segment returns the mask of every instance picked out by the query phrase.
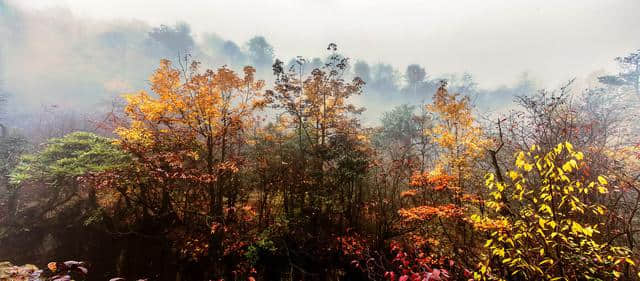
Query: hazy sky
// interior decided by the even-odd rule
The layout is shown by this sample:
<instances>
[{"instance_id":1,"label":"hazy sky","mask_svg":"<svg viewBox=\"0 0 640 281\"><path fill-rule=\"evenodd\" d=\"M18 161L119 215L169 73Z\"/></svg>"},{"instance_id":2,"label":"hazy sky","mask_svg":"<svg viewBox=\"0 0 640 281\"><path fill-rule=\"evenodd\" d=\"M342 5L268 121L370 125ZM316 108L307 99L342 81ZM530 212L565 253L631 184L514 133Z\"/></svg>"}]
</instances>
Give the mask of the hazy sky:
<instances>
[{"instance_id":1,"label":"hazy sky","mask_svg":"<svg viewBox=\"0 0 640 281\"><path fill-rule=\"evenodd\" d=\"M493 87L503 84L511 84L525 71L542 85L553 86L573 76L583 77L598 70L616 71L614 57L640 48L640 0L569 0L546 1L486 0L444 1L406 0L402 1L346 0L188 0L179 1L157 0L152 1L132 0L17 0L9 2L29 9L41 9L54 6L68 8L76 17L99 20L142 20L154 26L184 21L190 24L197 37L205 33L214 33L237 42L243 42L255 35L264 35L275 48L277 57L289 58L296 55L315 56L330 42L336 42L346 55L372 62L388 62L403 71L408 63L419 63L438 73L467 71L472 73L483 87Z\"/></svg>"}]
</instances>

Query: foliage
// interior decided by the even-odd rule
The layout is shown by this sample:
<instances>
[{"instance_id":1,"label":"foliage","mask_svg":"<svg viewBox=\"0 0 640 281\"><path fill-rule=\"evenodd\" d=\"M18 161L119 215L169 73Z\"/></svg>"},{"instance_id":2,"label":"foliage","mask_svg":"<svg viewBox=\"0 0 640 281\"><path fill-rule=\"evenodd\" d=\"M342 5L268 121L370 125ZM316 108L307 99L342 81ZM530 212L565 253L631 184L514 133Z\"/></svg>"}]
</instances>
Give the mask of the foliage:
<instances>
[{"instance_id":1,"label":"foliage","mask_svg":"<svg viewBox=\"0 0 640 281\"><path fill-rule=\"evenodd\" d=\"M42 270L40 270L34 265L29 264L21 266L15 266L8 262L0 262L0 280L5 281L23 281L40 280L39 278L42 273Z\"/></svg>"},{"instance_id":2,"label":"foliage","mask_svg":"<svg viewBox=\"0 0 640 281\"><path fill-rule=\"evenodd\" d=\"M558 144L553 150L543 153L538 146L533 145L529 152L518 152L515 163L516 169L508 172L508 182L497 181L494 174L487 174L486 184L491 193L491 199L485 203L494 213L489 216L489 222L497 220L505 221L505 224L489 228L492 236L485 243L490 258L481 267L479 272L485 275L476 274L477 278L499 279L510 277L540 280L610 280L621 276L625 264L636 265L631 258L629 249L611 244L601 233L607 229L603 220L589 220L585 214L593 213L601 218L608 214L606 207L598 203L597 197L610 191L605 176L598 176L596 181L584 182L579 172L588 168L582 152L575 151L569 142ZM478 223L484 223L485 218L478 215L471 218ZM506 267L506 271L499 270Z\"/></svg>"},{"instance_id":3,"label":"foliage","mask_svg":"<svg viewBox=\"0 0 640 281\"><path fill-rule=\"evenodd\" d=\"M0 243L22 243L14 248L31 247L32 258L49 248L70 256L97 249L110 255L102 261L102 267L114 267L118 276L132 276L151 271L161 280L460 280L477 279L538 280L630 279L637 267L640 202L638 133L631 96L615 87L592 88L577 96L569 87L517 97L516 104L522 107L491 123L482 123L469 95L478 91L470 74L436 85L419 65L410 65L405 73L408 82L402 94L436 92L429 103L419 105L403 104L383 114L380 126L368 127L360 122L363 109L354 104L358 95L397 90L397 73L390 65L358 63L352 69L349 59L338 53L336 44L329 44L327 59L297 57L285 63L277 59L272 66L276 79L269 88L250 65L238 73L225 66L207 71L187 56L175 63L163 59L150 78L150 90L126 95L122 112L116 109L100 126L114 129L115 139L79 132L49 140L32 153L25 137L0 138L0 168L15 187L0 199ZM180 25L155 29L149 37L171 50L191 46L189 27ZM273 61L273 49L262 37L255 37L247 46L251 61L263 69ZM64 279L87 271L83 264L50 263L51 274ZM88 237L97 241L76 247L61 247ZM243 55L238 46L226 43L228 54ZM12 247L0 247L0 255L13 254ZM507 156L516 153L515 164Z\"/></svg>"},{"instance_id":4,"label":"foliage","mask_svg":"<svg viewBox=\"0 0 640 281\"><path fill-rule=\"evenodd\" d=\"M128 156L116 147L111 139L84 132L75 132L60 138L55 138L48 141L43 150L33 154L23 155L15 168L10 175L10 184L19 185L29 182L41 182L50 186L67 184L76 181L77 177L94 172L99 172L115 168L125 163Z\"/></svg>"},{"instance_id":5,"label":"foliage","mask_svg":"<svg viewBox=\"0 0 640 281\"><path fill-rule=\"evenodd\" d=\"M619 74L615 75L609 75L598 77L599 81L604 84L616 86L631 86L638 95L640 95L640 49L623 57L618 57L614 59L619 63L622 70Z\"/></svg>"},{"instance_id":6,"label":"foliage","mask_svg":"<svg viewBox=\"0 0 640 281\"><path fill-rule=\"evenodd\" d=\"M477 208L477 204L480 200L480 194L476 194L475 187L469 184L474 176L473 172L477 161L483 154L483 147L486 142L482 137L482 131L476 124L472 116L468 98L464 97L459 99L458 95L449 93L444 82L434 97L433 103L427 106L428 110L434 114L436 122L430 130L426 132L438 146L440 150L439 157L431 171L418 171L414 172L409 183L410 188L400 195L409 202L408 206L397 210L406 228L411 229L410 233L417 237L437 253L443 256L447 255L458 262L469 263L473 261L469 253L475 249L472 229L466 221L465 216Z\"/></svg>"},{"instance_id":7,"label":"foliage","mask_svg":"<svg viewBox=\"0 0 640 281\"><path fill-rule=\"evenodd\" d=\"M29 144L27 140L24 136L18 135L8 135L10 136L0 137L0 173L2 180L0 181L0 185L5 186L8 184L8 177L10 173L19 162L21 155L29 151Z\"/></svg>"}]
</instances>

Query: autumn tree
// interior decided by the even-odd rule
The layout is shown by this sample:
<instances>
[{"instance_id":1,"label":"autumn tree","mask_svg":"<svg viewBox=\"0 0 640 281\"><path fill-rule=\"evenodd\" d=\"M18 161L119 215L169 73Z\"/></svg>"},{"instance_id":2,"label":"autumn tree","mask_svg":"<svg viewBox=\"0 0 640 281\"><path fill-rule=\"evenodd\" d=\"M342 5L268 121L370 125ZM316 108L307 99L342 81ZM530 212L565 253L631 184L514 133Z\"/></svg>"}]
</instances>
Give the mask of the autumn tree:
<instances>
[{"instance_id":1,"label":"autumn tree","mask_svg":"<svg viewBox=\"0 0 640 281\"><path fill-rule=\"evenodd\" d=\"M344 72L348 65L348 59L341 57L335 53L335 45L330 45L330 49L334 52L330 57L328 62L320 69L314 69L309 77L303 78L301 68L286 72L281 61L276 61L273 68L277 78L274 90L268 92L268 96L274 100L275 107L283 110L288 117L291 128L296 131L300 158L298 159L299 163L309 163L314 175L311 185L321 188L311 194L310 206L319 207L317 195L327 196L328 190L323 186L326 180L324 176L333 163L335 155L331 155L331 149L343 138L347 139L360 137L358 129L359 123L355 115L359 114L362 110L349 103L347 99L353 95L360 94L361 88L364 84L362 80L356 77L353 81L347 82L342 79Z\"/></svg>"},{"instance_id":2,"label":"autumn tree","mask_svg":"<svg viewBox=\"0 0 640 281\"><path fill-rule=\"evenodd\" d=\"M418 245L427 245L433 249L440 255L452 257L460 261L470 263L473 259L473 231L464 218L466 213L476 210L481 195L472 183L476 175L475 171L476 163L484 154L484 146L487 142L483 137L482 129L474 122L468 97L460 97L456 94L450 94L446 88L446 82L442 84L434 96L433 103L426 107L435 115L435 122L432 128L427 132L437 145L438 158L433 169L429 171L416 171L411 178L410 188L402 194L411 203L398 211L404 219L404 223L408 226L418 226L418 231L413 234L420 241Z\"/></svg>"},{"instance_id":3,"label":"autumn tree","mask_svg":"<svg viewBox=\"0 0 640 281\"><path fill-rule=\"evenodd\" d=\"M590 160L587 167L578 172L584 180L595 181L597 175L606 174L613 189L619 191L597 196L599 202L609 209L608 224L611 230L604 234L614 241L625 241L625 246L637 253L637 236L632 234L637 231L634 223L640 197L638 186L638 177L635 152L638 137L637 116L637 104L635 95L608 87L589 88L579 93L571 91L571 81L556 91L542 90L533 94L516 97L516 103L523 108L507 115L502 124L504 147L500 153L507 155L523 150L528 150L531 144L535 144L543 150L553 149L557 143L568 141L578 150L590 154ZM504 170L513 168L513 164L498 156L496 163ZM590 214L584 214L595 219L603 219L594 217ZM501 172L497 172L495 176L500 177Z\"/></svg>"},{"instance_id":4,"label":"autumn tree","mask_svg":"<svg viewBox=\"0 0 640 281\"><path fill-rule=\"evenodd\" d=\"M313 233L312 237L302 236L293 238L274 233L272 239L282 241L279 246L291 260L291 267L302 268L315 272L320 269L322 264L326 264L329 249L319 246L331 242L332 236L360 223L361 206L364 194L364 179L367 173L369 149L367 136L361 128L357 117L362 110L350 103L350 98L361 93L364 82L357 77L350 81L344 79L350 60L339 55L335 44L330 44L328 49L330 53L328 58L320 68L314 68L310 72L304 68L311 66L300 58L293 62L293 67L286 67L282 61L276 60L273 67L276 80L273 90L268 91L266 97L273 101L273 108L279 113L272 128L265 131L264 140L274 145L276 154L271 156L282 161L262 170L276 169L287 171L290 175L275 177L280 180L283 213L288 223L281 226L288 227L293 233ZM304 250L298 246L317 241ZM314 261L309 264L297 265L301 261Z\"/></svg>"},{"instance_id":5,"label":"autumn tree","mask_svg":"<svg viewBox=\"0 0 640 281\"><path fill-rule=\"evenodd\" d=\"M522 151L517 154L514 170L510 170L505 181L499 181L493 173L486 175L486 186L491 192L491 198L486 204L491 210L490 217L486 218L476 215L472 219L491 233L485 245L489 259L482 265L475 278L490 279L512 278L534 280L613 280L624 275L632 279L630 270L625 264L634 266L636 261L630 258L630 249L614 244L606 235L608 220L592 220L588 214L604 217L609 211L592 194L603 195L609 192L607 177L600 176L594 181L584 181L578 172L587 168L584 153L575 150L570 143L564 141L546 153L534 144L527 152Z\"/></svg>"},{"instance_id":6,"label":"autumn tree","mask_svg":"<svg viewBox=\"0 0 640 281\"><path fill-rule=\"evenodd\" d=\"M210 229L210 239L198 239L209 251L208 255L217 265L215 274L221 274L220 261L225 254L224 241L228 223L235 221L235 210L240 190L238 172L242 167L242 148L246 142L246 131L254 116L254 111L265 105L259 96L265 82L254 79L255 69L246 66L242 77L226 67L199 72L199 62L181 63L180 68L175 67L167 60L162 60L159 67L151 77L153 95L143 91L126 96L127 104L125 111L129 123L116 129L120 145L135 156L137 160L156 176L160 191L161 213L171 212L185 219L195 214L201 233ZM141 188L153 188L142 184Z\"/></svg>"}]
</instances>

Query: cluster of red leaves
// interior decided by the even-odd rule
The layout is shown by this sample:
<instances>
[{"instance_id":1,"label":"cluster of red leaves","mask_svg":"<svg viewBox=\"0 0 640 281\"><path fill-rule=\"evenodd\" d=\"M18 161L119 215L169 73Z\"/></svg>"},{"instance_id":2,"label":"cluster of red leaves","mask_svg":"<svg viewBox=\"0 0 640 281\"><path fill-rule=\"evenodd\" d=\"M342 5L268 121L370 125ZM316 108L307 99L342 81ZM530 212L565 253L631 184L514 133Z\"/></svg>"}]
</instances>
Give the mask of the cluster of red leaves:
<instances>
[{"instance_id":1,"label":"cluster of red leaves","mask_svg":"<svg viewBox=\"0 0 640 281\"><path fill-rule=\"evenodd\" d=\"M353 256L358 258L362 258L366 253L368 249L368 243L369 241L365 238L358 235L347 235L343 236L339 236L336 238L338 250L339 249L343 255L349 256ZM352 262L357 267L358 265Z\"/></svg>"},{"instance_id":2,"label":"cluster of red leaves","mask_svg":"<svg viewBox=\"0 0 640 281\"><path fill-rule=\"evenodd\" d=\"M391 281L422 281L431 280L435 281L454 280L461 279L462 276L467 279L472 276L471 271L464 269L455 260L445 257L439 257L425 252L422 248L410 247L406 247L398 242L391 242L392 268L384 273L384 279Z\"/></svg>"},{"instance_id":3,"label":"cluster of red leaves","mask_svg":"<svg viewBox=\"0 0 640 281\"><path fill-rule=\"evenodd\" d=\"M256 271L248 262L242 259L248 248L248 246L256 242L257 238L255 231L256 217L255 210L248 206L240 208L233 207L224 209L225 218L224 223L214 222L210 224L209 232L203 231L189 231L185 229L178 228L173 230L170 234L170 238L183 257L192 260L197 261L205 257L209 254L210 243L210 235L215 233L222 234L223 240L222 245L224 245L222 255L233 260L235 268L232 273L238 276L245 276L251 274Z\"/></svg>"},{"instance_id":4,"label":"cluster of red leaves","mask_svg":"<svg viewBox=\"0 0 640 281\"><path fill-rule=\"evenodd\" d=\"M380 253L370 248L372 244L370 239L356 234L351 234L346 236L340 236L336 240L341 248L343 256L352 259L351 265L355 268L368 275L369 279L376 280L382 279L392 281L424 281L428 280L439 281L468 279L472 278L472 271L465 268L458 262L450 258L437 255L437 254L428 250L430 248L423 245L428 242L417 243L412 240L403 242L392 240L389 245L388 252L384 253Z\"/></svg>"}]
</instances>

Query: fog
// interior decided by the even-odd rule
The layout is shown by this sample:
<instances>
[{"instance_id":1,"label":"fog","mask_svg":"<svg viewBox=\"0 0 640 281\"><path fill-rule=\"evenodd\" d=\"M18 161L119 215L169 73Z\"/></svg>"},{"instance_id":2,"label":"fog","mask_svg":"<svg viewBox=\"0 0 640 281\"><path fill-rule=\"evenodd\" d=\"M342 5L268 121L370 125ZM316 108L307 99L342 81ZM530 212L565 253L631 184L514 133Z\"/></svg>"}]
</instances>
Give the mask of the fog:
<instances>
[{"instance_id":1,"label":"fog","mask_svg":"<svg viewBox=\"0 0 640 281\"><path fill-rule=\"evenodd\" d=\"M596 73L616 72L614 57L631 51L640 44L640 37L633 35L629 28L640 24L640 1L587 1L546 4L511 0L508 4L497 1L404 1L397 3L378 1L191 1L187 3L156 1L151 5L143 1L0 1L0 78L9 97L8 113L16 115L50 105L82 109L108 106L113 97L147 87L147 78L161 58L176 59L187 53L207 67L215 68L226 65L237 69L246 64L256 65L262 78L271 79L270 62L274 57L286 61L298 55L318 61L327 43L336 42L343 54L369 68L368 96L358 98L369 110L365 117L371 120L389 105L428 99L438 80L447 79L457 89L472 90L480 107L496 109L511 101L513 95L546 87L555 88L575 76L579 79L578 88ZM405 69L411 64L417 64L425 70L426 83L418 94L416 86L409 90Z\"/></svg>"}]
</instances>

